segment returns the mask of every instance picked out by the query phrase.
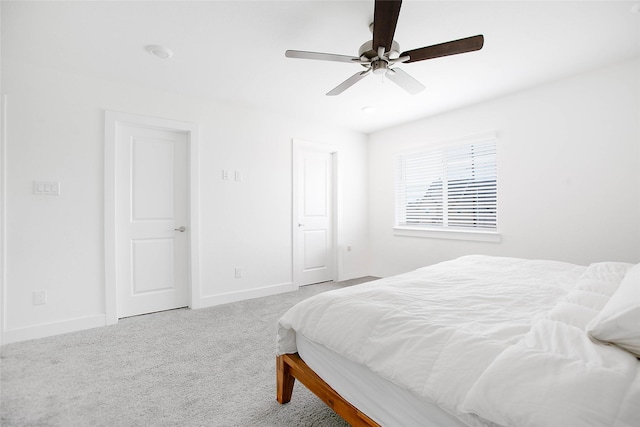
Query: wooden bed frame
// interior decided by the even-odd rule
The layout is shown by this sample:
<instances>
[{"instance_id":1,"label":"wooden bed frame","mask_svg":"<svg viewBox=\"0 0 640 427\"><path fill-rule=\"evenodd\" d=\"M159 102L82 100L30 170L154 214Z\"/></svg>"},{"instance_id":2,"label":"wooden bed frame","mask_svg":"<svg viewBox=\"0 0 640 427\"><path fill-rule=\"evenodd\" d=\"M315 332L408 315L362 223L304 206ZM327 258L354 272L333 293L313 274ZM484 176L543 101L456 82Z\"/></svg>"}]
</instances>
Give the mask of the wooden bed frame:
<instances>
[{"instance_id":1,"label":"wooden bed frame","mask_svg":"<svg viewBox=\"0 0 640 427\"><path fill-rule=\"evenodd\" d=\"M380 427L378 424L347 401L334 390L323 380L295 353L277 356L276 361L277 393L277 401L282 404L289 402L291 398L295 381L297 379L353 427Z\"/></svg>"}]
</instances>

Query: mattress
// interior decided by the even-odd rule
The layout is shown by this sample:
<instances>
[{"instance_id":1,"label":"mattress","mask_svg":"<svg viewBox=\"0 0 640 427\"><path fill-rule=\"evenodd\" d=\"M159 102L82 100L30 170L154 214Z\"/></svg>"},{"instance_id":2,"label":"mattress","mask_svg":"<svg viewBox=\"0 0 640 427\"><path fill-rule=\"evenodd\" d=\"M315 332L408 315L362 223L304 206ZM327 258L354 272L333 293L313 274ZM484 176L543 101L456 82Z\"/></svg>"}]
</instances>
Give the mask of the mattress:
<instances>
[{"instance_id":1,"label":"mattress","mask_svg":"<svg viewBox=\"0 0 640 427\"><path fill-rule=\"evenodd\" d=\"M377 375L367 368L343 357L321 345L310 341L300 334L296 334L296 340L299 354L308 366L346 400L382 426L410 426L439 427L443 426L458 427L467 425L454 416L446 412L434 404L427 402L421 397ZM487 421L484 425L491 425Z\"/></svg>"}]
</instances>

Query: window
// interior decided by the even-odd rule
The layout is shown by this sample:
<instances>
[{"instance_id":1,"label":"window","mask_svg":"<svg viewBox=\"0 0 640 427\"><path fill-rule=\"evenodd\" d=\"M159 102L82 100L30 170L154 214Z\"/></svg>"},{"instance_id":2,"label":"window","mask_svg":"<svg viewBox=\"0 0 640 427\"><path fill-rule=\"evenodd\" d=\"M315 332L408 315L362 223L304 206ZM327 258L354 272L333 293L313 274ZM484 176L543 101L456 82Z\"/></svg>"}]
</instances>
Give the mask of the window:
<instances>
[{"instance_id":1,"label":"window","mask_svg":"<svg viewBox=\"0 0 640 427\"><path fill-rule=\"evenodd\" d=\"M497 160L495 138L478 142L446 146L441 148L399 156L397 161L396 228L480 232L497 232Z\"/></svg>"}]
</instances>

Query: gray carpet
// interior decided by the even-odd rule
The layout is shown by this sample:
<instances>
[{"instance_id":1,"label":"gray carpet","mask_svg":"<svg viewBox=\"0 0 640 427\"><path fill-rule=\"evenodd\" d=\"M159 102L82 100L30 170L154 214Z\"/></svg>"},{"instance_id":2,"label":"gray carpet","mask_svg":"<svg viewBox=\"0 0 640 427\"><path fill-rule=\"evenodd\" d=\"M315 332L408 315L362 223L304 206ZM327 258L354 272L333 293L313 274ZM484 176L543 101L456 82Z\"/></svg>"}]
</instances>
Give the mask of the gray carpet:
<instances>
[{"instance_id":1,"label":"gray carpet","mask_svg":"<svg viewBox=\"0 0 640 427\"><path fill-rule=\"evenodd\" d=\"M0 410L2 426L322 426L348 426L344 421L299 383L295 386L292 401L284 406L275 401L275 340L278 318L295 303L314 294L374 279L370 277L337 283L332 282L303 287L299 291L198 310L182 309L123 319L116 325L35 340L4 345L0 349Z\"/></svg>"}]
</instances>

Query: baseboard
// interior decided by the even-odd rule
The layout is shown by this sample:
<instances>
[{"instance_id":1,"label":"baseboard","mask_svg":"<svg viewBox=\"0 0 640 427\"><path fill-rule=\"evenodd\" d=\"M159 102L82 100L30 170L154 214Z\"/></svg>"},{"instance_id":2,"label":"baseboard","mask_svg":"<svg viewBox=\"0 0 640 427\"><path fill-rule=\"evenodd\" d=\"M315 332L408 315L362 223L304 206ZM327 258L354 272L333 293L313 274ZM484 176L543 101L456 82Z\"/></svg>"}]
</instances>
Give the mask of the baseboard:
<instances>
[{"instance_id":1,"label":"baseboard","mask_svg":"<svg viewBox=\"0 0 640 427\"><path fill-rule=\"evenodd\" d=\"M51 336L88 329L98 327L106 326L106 318L104 314L72 319L58 322L42 324L16 329L3 331L2 338L2 345L6 344Z\"/></svg>"},{"instance_id":2,"label":"baseboard","mask_svg":"<svg viewBox=\"0 0 640 427\"><path fill-rule=\"evenodd\" d=\"M1 345L73 332L107 325L107 316L104 314L37 325L27 327L3 331L0 340ZM269 286L261 288L220 294L202 297L198 308L203 308L273 295L288 292L294 291L298 289L292 282Z\"/></svg>"},{"instance_id":3,"label":"baseboard","mask_svg":"<svg viewBox=\"0 0 640 427\"><path fill-rule=\"evenodd\" d=\"M282 284L274 285L261 288L226 293L202 297L200 300L200 308L204 308L224 304L236 302L250 299L259 298L282 293L294 291L299 288L290 282Z\"/></svg>"}]
</instances>

